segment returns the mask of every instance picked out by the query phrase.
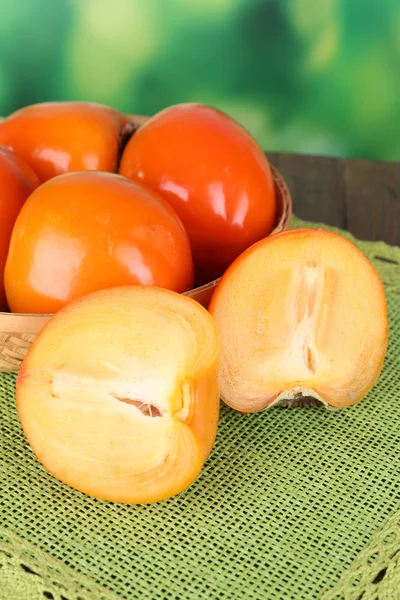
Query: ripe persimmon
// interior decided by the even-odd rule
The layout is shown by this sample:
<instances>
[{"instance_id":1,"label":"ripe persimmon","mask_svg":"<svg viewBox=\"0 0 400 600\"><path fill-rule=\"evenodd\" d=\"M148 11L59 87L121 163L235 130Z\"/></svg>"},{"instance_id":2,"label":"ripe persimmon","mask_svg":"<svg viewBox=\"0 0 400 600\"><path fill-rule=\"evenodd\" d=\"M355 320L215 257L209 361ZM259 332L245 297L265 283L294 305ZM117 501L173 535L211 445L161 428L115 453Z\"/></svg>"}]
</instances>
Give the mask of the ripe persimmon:
<instances>
[{"instance_id":1,"label":"ripe persimmon","mask_svg":"<svg viewBox=\"0 0 400 600\"><path fill-rule=\"evenodd\" d=\"M7 149L0 146L0 311L6 310L7 305L4 287L4 270L6 262L12 230L16 219L24 203L28 197L40 183L36 175L27 163Z\"/></svg>"},{"instance_id":2,"label":"ripe persimmon","mask_svg":"<svg viewBox=\"0 0 400 600\"><path fill-rule=\"evenodd\" d=\"M341 408L354 404L363 398L379 377L387 348L388 328L386 301L383 285L373 265L357 247L340 235L322 230L303 229L287 231L262 240L242 254L225 273L211 300L209 308L221 332L222 346L220 375L221 397L230 406L241 412L254 412L276 405L300 405L312 402L321 403L330 408Z\"/></svg>"},{"instance_id":3,"label":"ripe persimmon","mask_svg":"<svg viewBox=\"0 0 400 600\"><path fill-rule=\"evenodd\" d=\"M53 316L36 339L24 360L17 381L17 409L25 435L35 454L49 472L66 484L87 494L110 501L140 503L159 501L179 493L195 480L211 450L216 436L219 410L218 367L220 344L218 331L209 313L199 304L183 295L154 287L131 286L105 290L88 295L70 304Z\"/></svg>"},{"instance_id":4,"label":"ripe persimmon","mask_svg":"<svg viewBox=\"0 0 400 600\"><path fill-rule=\"evenodd\" d=\"M109 107L99 104L87 102L45 102L24 107L9 115L0 125L0 143L12 150L25 159L35 171L42 182L60 174L77 171L100 171L115 172L122 143L134 128L129 117Z\"/></svg>"},{"instance_id":5,"label":"ripe persimmon","mask_svg":"<svg viewBox=\"0 0 400 600\"><path fill-rule=\"evenodd\" d=\"M219 277L234 259L249 246L270 233L274 224L276 213L275 189L270 166L264 154L250 134L226 114L208 106L190 103L173 106L163 110L141 125L128 142L122 155L120 173L143 183L163 196L178 213L189 235L196 272L196 284L200 285Z\"/></svg>"},{"instance_id":6,"label":"ripe persimmon","mask_svg":"<svg viewBox=\"0 0 400 600\"><path fill-rule=\"evenodd\" d=\"M55 312L70 301L95 290L122 285L134 284L153 285L183 292L193 283L193 267L189 240L180 220L168 203L153 192L117 174L84 172L61 175L43 184L28 198L15 223L5 270L5 286L8 303L13 312L49 314Z\"/></svg>"}]
</instances>

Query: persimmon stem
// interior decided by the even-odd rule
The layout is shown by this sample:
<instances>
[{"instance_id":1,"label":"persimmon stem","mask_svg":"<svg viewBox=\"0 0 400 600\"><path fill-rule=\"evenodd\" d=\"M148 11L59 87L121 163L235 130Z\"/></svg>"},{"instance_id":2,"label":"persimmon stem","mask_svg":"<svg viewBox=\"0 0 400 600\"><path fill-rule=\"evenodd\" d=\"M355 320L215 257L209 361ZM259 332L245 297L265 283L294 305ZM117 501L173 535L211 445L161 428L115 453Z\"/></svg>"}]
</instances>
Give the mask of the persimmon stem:
<instances>
[{"instance_id":1,"label":"persimmon stem","mask_svg":"<svg viewBox=\"0 0 400 600\"><path fill-rule=\"evenodd\" d=\"M275 407L284 408L293 408L321 406L329 410L336 410L336 408L331 406L323 399L316 394L313 390L305 388L302 389L297 386L290 390L283 391L272 403L268 405L268 409Z\"/></svg>"},{"instance_id":2,"label":"persimmon stem","mask_svg":"<svg viewBox=\"0 0 400 600\"><path fill-rule=\"evenodd\" d=\"M289 399L285 398L275 405L275 407L284 408L293 408L310 407L319 406L317 407L323 406L323 403L315 398L310 396L301 396L297 398Z\"/></svg>"}]
</instances>

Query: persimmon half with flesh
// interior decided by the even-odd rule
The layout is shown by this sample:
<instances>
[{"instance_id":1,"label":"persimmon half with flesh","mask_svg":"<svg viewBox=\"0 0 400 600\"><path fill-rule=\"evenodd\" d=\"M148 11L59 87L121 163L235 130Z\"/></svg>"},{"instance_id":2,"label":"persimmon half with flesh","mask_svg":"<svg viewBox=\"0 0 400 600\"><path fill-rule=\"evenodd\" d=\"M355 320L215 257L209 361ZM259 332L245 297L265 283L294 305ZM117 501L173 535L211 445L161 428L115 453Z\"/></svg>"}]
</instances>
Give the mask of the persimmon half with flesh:
<instances>
[{"instance_id":1,"label":"persimmon half with flesh","mask_svg":"<svg viewBox=\"0 0 400 600\"><path fill-rule=\"evenodd\" d=\"M110 107L90 102L65 102L39 103L24 107L13 113L0 123L0 143L12 150L27 161L37 174L42 182L62 173L81 171L99 171L116 172L119 159L119 153L126 140L132 132L134 127L129 117Z\"/></svg>"},{"instance_id":2,"label":"persimmon half with flesh","mask_svg":"<svg viewBox=\"0 0 400 600\"><path fill-rule=\"evenodd\" d=\"M273 177L268 160L252 136L234 120L219 110L202 104L186 103L166 108L141 125L127 143L121 158L120 173L134 180L141 182L161 195L170 203L180 217L188 233L191 244L196 273L196 285L201 285L218 278L239 254L252 244L266 236L273 230L276 214L276 201Z\"/></svg>"},{"instance_id":3,"label":"persimmon half with flesh","mask_svg":"<svg viewBox=\"0 0 400 600\"><path fill-rule=\"evenodd\" d=\"M18 216L12 234L5 270L5 286L8 303L12 312L52 314L69 302L92 291L116 286L136 284L153 285L184 293L193 283L193 266L189 240L180 219L165 200L138 184L116 174L83 172L61 175L43 184L31 195Z\"/></svg>"},{"instance_id":4,"label":"persimmon half with flesh","mask_svg":"<svg viewBox=\"0 0 400 600\"><path fill-rule=\"evenodd\" d=\"M36 175L27 163L7 149L0 146L0 311L6 310L7 306L4 284L4 270L8 253L10 240L15 221L24 203L29 196L40 183Z\"/></svg>"},{"instance_id":5,"label":"persimmon half with flesh","mask_svg":"<svg viewBox=\"0 0 400 600\"><path fill-rule=\"evenodd\" d=\"M303 229L289 231L272 236L256 244L241 255L225 273L211 300L209 309L221 331L222 343L220 375L221 397L229 405L240 412L254 412L277 405L293 406L321 403L328 408L338 409L354 404L363 398L379 377L387 348L388 328L386 301L383 285L374 267L359 249L340 235L322 230Z\"/></svg>"},{"instance_id":6,"label":"persimmon half with flesh","mask_svg":"<svg viewBox=\"0 0 400 600\"><path fill-rule=\"evenodd\" d=\"M170 291L154 287L130 286L95 292L72 303L54 315L39 335L24 360L17 381L17 409L24 432L33 451L48 471L63 482L82 492L106 500L129 503L149 503L170 497L184 490L197 478L212 448L216 435L219 411L218 366L220 347L219 333L209 313L192 299Z\"/></svg>"}]
</instances>

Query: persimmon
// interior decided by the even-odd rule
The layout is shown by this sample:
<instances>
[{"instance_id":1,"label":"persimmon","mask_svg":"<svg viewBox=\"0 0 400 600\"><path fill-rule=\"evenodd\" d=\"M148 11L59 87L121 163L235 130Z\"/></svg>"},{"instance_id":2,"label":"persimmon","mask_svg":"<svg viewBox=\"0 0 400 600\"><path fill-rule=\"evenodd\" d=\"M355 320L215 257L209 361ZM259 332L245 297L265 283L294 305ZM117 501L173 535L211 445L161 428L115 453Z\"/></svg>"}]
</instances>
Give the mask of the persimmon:
<instances>
[{"instance_id":1,"label":"persimmon","mask_svg":"<svg viewBox=\"0 0 400 600\"><path fill-rule=\"evenodd\" d=\"M109 287L132 284L155 285L183 293L193 283L193 266L189 241L181 221L167 202L153 192L117 174L83 172L61 175L43 184L32 193L17 218L11 239L5 271L5 285L8 304L13 312L49 314L55 312L70 301L90 292Z\"/></svg>"},{"instance_id":2,"label":"persimmon","mask_svg":"<svg viewBox=\"0 0 400 600\"><path fill-rule=\"evenodd\" d=\"M121 147L134 128L129 117L112 108L99 104L88 102L69 102L50 102L35 104L17 110L0 123L0 143L12 150L28 162L43 182L59 174L77 171L99 171L116 172Z\"/></svg>"},{"instance_id":3,"label":"persimmon","mask_svg":"<svg viewBox=\"0 0 400 600\"><path fill-rule=\"evenodd\" d=\"M131 286L110 289L90 294L70 304L53 316L39 335L25 358L18 376L16 391L18 412L23 430L32 449L45 468L61 481L82 492L106 500L130 503L147 503L161 500L179 493L195 480L211 450L216 436L219 410L218 367L220 347L219 333L209 313L195 301L174 292L154 287Z\"/></svg>"},{"instance_id":4,"label":"persimmon","mask_svg":"<svg viewBox=\"0 0 400 600\"><path fill-rule=\"evenodd\" d=\"M7 149L0 146L0 311L7 310L7 305L4 284L4 270L6 262L12 230L16 219L24 203L28 197L40 183L36 175L27 163Z\"/></svg>"},{"instance_id":5,"label":"persimmon","mask_svg":"<svg viewBox=\"0 0 400 600\"><path fill-rule=\"evenodd\" d=\"M200 285L219 277L234 259L250 245L269 234L273 228L276 214L276 203L274 183L268 160L256 142L245 129L223 112L204 105L188 103L166 108L141 125L128 142L121 158L120 173L134 180L140 181L163 196L178 213L189 235L196 272L196 284Z\"/></svg>"},{"instance_id":6,"label":"persimmon","mask_svg":"<svg viewBox=\"0 0 400 600\"><path fill-rule=\"evenodd\" d=\"M315 403L338 409L354 404L363 398L379 377L387 348L388 328L386 303L383 285L374 267L359 249L340 235L322 230L303 229L284 232L262 240L242 254L225 273L211 300L209 308L221 332L222 346L220 375L221 397L230 406L241 412L254 412L277 405L300 405Z\"/></svg>"}]
</instances>

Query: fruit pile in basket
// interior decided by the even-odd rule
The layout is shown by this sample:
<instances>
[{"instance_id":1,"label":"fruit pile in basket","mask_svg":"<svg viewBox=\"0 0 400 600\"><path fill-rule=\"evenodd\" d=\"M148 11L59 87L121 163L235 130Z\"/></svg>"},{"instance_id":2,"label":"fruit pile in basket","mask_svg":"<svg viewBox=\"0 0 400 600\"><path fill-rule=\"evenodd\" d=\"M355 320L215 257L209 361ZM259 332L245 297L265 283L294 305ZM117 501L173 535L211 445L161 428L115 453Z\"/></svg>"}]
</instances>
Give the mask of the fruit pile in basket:
<instances>
[{"instance_id":1,"label":"fruit pile in basket","mask_svg":"<svg viewBox=\"0 0 400 600\"><path fill-rule=\"evenodd\" d=\"M253 243L267 236L274 227L277 213L274 181L269 163L258 145L242 127L220 111L203 105L187 104L171 107L161 112L137 129L129 117L105 106L83 103L50 103L22 108L0 124L0 143L15 154L26 167L14 168L15 190L2 202L15 205L6 227L2 260L5 264L2 309L6 298L10 311L18 313L54 313L67 303L92 291L120 285L154 285L180 292L205 284L219 277L239 254ZM12 221L25 201L14 226L6 262L6 237L10 237ZM3 155L4 170L13 157Z\"/></svg>"},{"instance_id":2,"label":"fruit pile in basket","mask_svg":"<svg viewBox=\"0 0 400 600\"><path fill-rule=\"evenodd\" d=\"M321 230L285 230L290 214L290 198L285 185L253 138L236 122L218 110L197 103L169 107L149 119L137 119L98 104L64 102L35 105L17 111L0 123L0 310L33 315L54 314L34 342L22 364L17 381L17 408L24 432L37 457L53 475L78 490L105 499L124 502L153 502L179 493L195 480L212 448L217 431L220 397L238 412L254 412L279 405L306 405L316 402L336 410L361 400L379 377L385 355L388 335L385 295L379 276L364 255L343 237Z\"/></svg>"}]
</instances>

